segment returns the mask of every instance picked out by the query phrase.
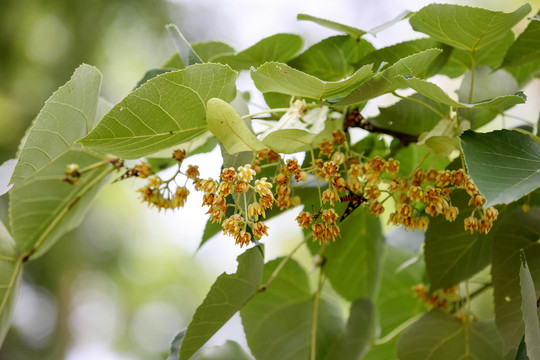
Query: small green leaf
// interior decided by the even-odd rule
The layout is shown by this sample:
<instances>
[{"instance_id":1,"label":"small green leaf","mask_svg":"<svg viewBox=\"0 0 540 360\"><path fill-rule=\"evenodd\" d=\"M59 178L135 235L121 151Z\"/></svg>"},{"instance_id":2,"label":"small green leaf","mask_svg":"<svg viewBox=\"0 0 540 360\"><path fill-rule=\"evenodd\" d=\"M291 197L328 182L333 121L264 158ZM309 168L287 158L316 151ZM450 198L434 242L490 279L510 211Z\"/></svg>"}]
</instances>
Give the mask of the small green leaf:
<instances>
[{"instance_id":1,"label":"small green leaf","mask_svg":"<svg viewBox=\"0 0 540 360\"><path fill-rule=\"evenodd\" d=\"M147 71L143 77L137 84L134 88L133 90L135 90L145 83L149 80L158 76L165 73L170 72L176 70L173 68L158 68L156 69L152 69Z\"/></svg>"},{"instance_id":2,"label":"small green leaf","mask_svg":"<svg viewBox=\"0 0 540 360\"><path fill-rule=\"evenodd\" d=\"M309 280L305 271L295 260L289 259L266 290L255 297L240 311L249 347L257 360L291 359L308 359L310 354L314 299L309 284ZM343 332L344 324L340 309L333 303L321 298L318 305L316 354L318 359L324 359L331 347ZM265 264L263 282L268 280L282 259L281 258Z\"/></svg>"},{"instance_id":3,"label":"small green leaf","mask_svg":"<svg viewBox=\"0 0 540 360\"><path fill-rule=\"evenodd\" d=\"M409 56L401 59L381 72L379 72L369 80L362 84L340 102L339 105L347 105L361 102L395 90L402 86L401 80L403 76L416 76L424 71L443 50L438 49L430 49Z\"/></svg>"},{"instance_id":4,"label":"small green leaf","mask_svg":"<svg viewBox=\"0 0 540 360\"><path fill-rule=\"evenodd\" d=\"M204 62L212 62L212 58L223 55L228 54L232 54L235 52L233 48L227 44L219 41L209 41L207 42L200 42L192 44L194 50L200 57Z\"/></svg>"},{"instance_id":5,"label":"small green leaf","mask_svg":"<svg viewBox=\"0 0 540 360\"><path fill-rule=\"evenodd\" d=\"M161 66L161 68L173 68L178 70L186 68L185 67L183 63L178 52L176 52L170 56Z\"/></svg>"},{"instance_id":6,"label":"small green leaf","mask_svg":"<svg viewBox=\"0 0 540 360\"><path fill-rule=\"evenodd\" d=\"M22 254L34 258L44 253L61 235L77 226L80 222L94 197L105 182L104 180L110 169L106 166L101 166L83 174L77 184L71 185L60 180L64 175L67 164L78 164L81 169L102 161L102 157L81 148L73 142L86 134L93 124L98 106L101 75L96 68L83 64L76 70L71 79L49 98L27 132L27 136L18 154L19 160L15 168L12 179L14 186L10 192L10 212L11 230Z\"/></svg>"},{"instance_id":7,"label":"small green leaf","mask_svg":"<svg viewBox=\"0 0 540 360\"><path fill-rule=\"evenodd\" d=\"M225 147L230 154L246 151L260 151L266 147L250 130L231 105L221 99L215 98L209 100L207 104L207 118L208 128L220 141Z\"/></svg>"},{"instance_id":8,"label":"small green leaf","mask_svg":"<svg viewBox=\"0 0 540 360\"><path fill-rule=\"evenodd\" d=\"M333 287L341 296L350 301L362 298L374 299L382 273L383 237L379 219L368 215L366 210L361 208L355 211L340 224L342 238L326 246L324 255L326 259L324 270Z\"/></svg>"},{"instance_id":9,"label":"small green leaf","mask_svg":"<svg viewBox=\"0 0 540 360\"><path fill-rule=\"evenodd\" d=\"M181 61L185 65L190 65L198 63L202 63L203 61L194 50L191 45L184 36L177 26L173 24L166 25L166 29L171 37L175 45Z\"/></svg>"},{"instance_id":10,"label":"small green leaf","mask_svg":"<svg viewBox=\"0 0 540 360\"><path fill-rule=\"evenodd\" d=\"M386 63L386 67L390 64L395 63L401 59L428 49L449 47L435 40L428 38L423 38L399 43L394 45L379 49L370 53L361 59L358 65L373 64L373 69L379 69ZM443 51L430 66L425 69L425 71L419 74L420 77L425 78L433 75L440 66L445 62L449 55L450 51ZM440 59L443 63L438 63Z\"/></svg>"},{"instance_id":11,"label":"small green leaf","mask_svg":"<svg viewBox=\"0 0 540 360\"><path fill-rule=\"evenodd\" d=\"M317 17L305 14L297 14L297 20L303 20L310 21L327 28L338 31L343 32L349 35L354 38L358 39L366 33L366 31L361 30L357 28L346 25L329 20L324 19Z\"/></svg>"},{"instance_id":12,"label":"small green leaf","mask_svg":"<svg viewBox=\"0 0 540 360\"><path fill-rule=\"evenodd\" d=\"M333 359L348 360L353 360L362 359L369 349L371 341L374 337L376 328L375 319L375 309L372 302L367 299L359 299L351 304L349 317L346 326L345 331L342 336L338 339L325 358L329 360Z\"/></svg>"},{"instance_id":13,"label":"small green leaf","mask_svg":"<svg viewBox=\"0 0 540 360\"><path fill-rule=\"evenodd\" d=\"M511 13L497 12L491 11L484 9L465 6L444 4L430 4L417 12L410 18L410 22L414 30L425 33L437 40L463 50L475 51L491 45L498 41L502 37L516 24L526 15L531 11L531 6L527 3Z\"/></svg>"},{"instance_id":14,"label":"small green leaf","mask_svg":"<svg viewBox=\"0 0 540 360\"><path fill-rule=\"evenodd\" d=\"M461 136L461 145L465 161L470 175L478 189L487 200L486 206L511 203L539 187L540 183L540 146L529 136L516 131L506 130L499 130L488 133L476 133L472 131L466 131Z\"/></svg>"},{"instance_id":15,"label":"small green leaf","mask_svg":"<svg viewBox=\"0 0 540 360\"><path fill-rule=\"evenodd\" d=\"M419 320L405 330L398 343L397 351L399 360L443 360L466 359L481 359L500 360L507 359L504 355L501 339L493 322L494 321L464 322L441 310L436 309L427 313Z\"/></svg>"},{"instance_id":16,"label":"small green leaf","mask_svg":"<svg viewBox=\"0 0 540 360\"><path fill-rule=\"evenodd\" d=\"M368 33L374 36L375 36L380 32L391 27L397 23L408 18L414 14L414 13L408 10L405 10L393 19L378 26L368 31Z\"/></svg>"},{"instance_id":17,"label":"small green leaf","mask_svg":"<svg viewBox=\"0 0 540 360\"><path fill-rule=\"evenodd\" d=\"M425 255L426 267L431 291L443 288L448 288L472 276L490 264L493 236L498 230L499 221L494 223L494 227L487 235L476 232L472 234L464 230L464 219L472 214L473 208L467 205L469 197L464 191L460 191L452 197L452 204L460 209L459 215L455 221L449 222L440 216L431 219L425 238ZM508 231L507 228L500 231Z\"/></svg>"},{"instance_id":18,"label":"small green leaf","mask_svg":"<svg viewBox=\"0 0 540 360\"><path fill-rule=\"evenodd\" d=\"M540 13L532 18L527 27L519 36L514 43L510 46L502 64L501 67L511 67L523 65L540 59Z\"/></svg>"},{"instance_id":19,"label":"small green leaf","mask_svg":"<svg viewBox=\"0 0 540 360\"><path fill-rule=\"evenodd\" d=\"M303 40L300 36L292 34L277 34L261 40L252 46L234 55L224 55L213 57L212 62L227 64L236 70L247 70L253 67L257 67L269 61L286 62L294 57L301 49L303 45Z\"/></svg>"},{"instance_id":20,"label":"small green leaf","mask_svg":"<svg viewBox=\"0 0 540 360\"><path fill-rule=\"evenodd\" d=\"M447 158L440 158L430 153L425 145L421 147L413 142L406 147L402 149L396 154L395 159L400 161L400 167L399 174L405 177L411 176L419 164L421 164L421 169L426 170L431 166L436 169L445 169L449 162Z\"/></svg>"},{"instance_id":21,"label":"small green leaf","mask_svg":"<svg viewBox=\"0 0 540 360\"><path fill-rule=\"evenodd\" d=\"M527 345L527 355L533 359L540 359L540 326L537 309L537 298L534 283L530 271L527 266L526 260L524 259L525 263L522 263L520 270L520 283L522 299L521 300L521 307L523 315L523 319L525 326L525 342ZM523 251L522 256L524 257Z\"/></svg>"},{"instance_id":22,"label":"small green leaf","mask_svg":"<svg viewBox=\"0 0 540 360\"><path fill-rule=\"evenodd\" d=\"M241 345L234 341L228 340L222 345L216 346L204 350L198 358L197 356L197 360L252 360L253 358L248 354L244 350Z\"/></svg>"},{"instance_id":23,"label":"small green leaf","mask_svg":"<svg viewBox=\"0 0 540 360\"><path fill-rule=\"evenodd\" d=\"M0 197L6 193L11 189L13 185L10 185L10 181L14 170L18 160L16 159L11 159L6 161L0 165Z\"/></svg>"},{"instance_id":24,"label":"small green leaf","mask_svg":"<svg viewBox=\"0 0 540 360\"><path fill-rule=\"evenodd\" d=\"M320 142L324 139L332 139L332 133L336 130L342 128L342 121L329 121L331 120L325 122L325 129L318 134L304 130L296 129L283 129L274 131L267 135L262 141L267 147L279 153L289 154L303 151L307 151L312 147L317 147Z\"/></svg>"},{"instance_id":25,"label":"small green leaf","mask_svg":"<svg viewBox=\"0 0 540 360\"><path fill-rule=\"evenodd\" d=\"M344 80L332 82L325 82L313 76L295 69L285 64L273 62L269 62L256 69L251 71L251 76L257 88L263 93L270 92L277 92L300 97L305 97L322 100L344 96L348 94L360 84L364 82L372 76L371 65L367 65L359 69L350 77Z\"/></svg>"},{"instance_id":26,"label":"small green leaf","mask_svg":"<svg viewBox=\"0 0 540 360\"><path fill-rule=\"evenodd\" d=\"M21 280L22 268L23 261L21 259L15 242L1 221L0 222L0 347L3 342L6 335L10 327L12 315L15 307L17 295Z\"/></svg>"},{"instance_id":27,"label":"small green leaf","mask_svg":"<svg viewBox=\"0 0 540 360\"><path fill-rule=\"evenodd\" d=\"M354 68L352 64L357 62L361 58L375 49L372 44L367 41L362 39L358 41L350 36L342 35L327 38L309 48L297 57L288 62L288 65L296 69L314 76L326 81L336 81L348 77L354 73Z\"/></svg>"},{"instance_id":28,"label":"small green leaf","mask_svg":"<svg viewBox=\"0 0 540 360\"><path fill-rule=\"evenodd\" d=\"M148 155L192 139L206 131L206 117L205 104L210 98L218 97L226 101L232 101L237 93L235 84L237 73L224 64L196 64L181 70L167 73L152 79L126 97L106 115L93 131L79 141L86 147L97 151L111 153L123 158L132 159Z\"/></svg>"},{"instance_id":29,"label":"small green leaf","mask_svg":"<svg viewBox=\"0 0 540 360\"><path fill-rule=\"evenodd\" d=\"M538 207L533 207L525 214L520 207L516 207L506 216L501 220L500 228L507 231L499 231L493 238L493 255L491 271L494 289L495 316L497 327L507 350L517 347L524 333L524 323L521 309L522 303L520 281L520 250L523 249L528 262L528 267L534 281L535 288L540 288L540 245L537 241L540 237L540 212Z\"/></svg>"},{"instance_id":30,"label":"small green leaf","mask_svg":"<svg viewBox=\"0 0 540 360\"><path fill-rule=\"evenodd\" d=\"M238 268L235 274L222 274L215 281L202 304L196 310L192 320L188 327L180 349L180 360L189 359L239 310L256 294L260 286L264 260L260 248L255 247L248 250L243 254L238 257Z\"/></svg>"},{"instance_id":31,"label":"small green leaf","mask_svg":"<svg viewBox=\"0 0 540 360\"><path fill-rule=\"evenodd\" d=\"M376 117L369 119L370 124L383 129L387 129L401 133L413 135L419 135L434 128L445 115L449 113L450 107L435 101L421 94L415 94L389 107L379 107L380 114Z\"/></svg>"}]
</instances>

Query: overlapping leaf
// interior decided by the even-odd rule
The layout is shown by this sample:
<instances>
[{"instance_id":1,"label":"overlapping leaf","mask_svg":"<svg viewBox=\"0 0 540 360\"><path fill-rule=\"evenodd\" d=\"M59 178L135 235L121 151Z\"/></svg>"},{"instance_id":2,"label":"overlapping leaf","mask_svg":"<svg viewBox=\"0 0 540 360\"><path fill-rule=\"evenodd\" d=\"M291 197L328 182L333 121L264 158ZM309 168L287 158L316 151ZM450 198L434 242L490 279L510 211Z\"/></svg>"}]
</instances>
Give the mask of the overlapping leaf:
<instances>
[{"instance_id":1,"label":"overlapping leaf","mask_svg":"<svg viewBox=\"0 0 540 360\"><path fill-rule=\"evenodd\" d=\"M526 15L531 11L531 6L527 3L511 13L496 12L483 9L457 5L441 4L430 4L417 12L410 18L410 22L414 30L422 32L437 40L463 50L475 51L491 45L498 41L502 37L516 24Z\"/></svg>"},{"instance_id":2,"label":"overlapping leaf","mask_svg":"<svg viewBox=\"0 0 540 360\"><path fill-rule=\"evenodd\" d=\"M198 307L191 322L188 327L181 345L179 360L189 359L197 351L239 310L256 294L260 286L264 260L260 248L254 247L238 257L238 268L235 274L222 274L215 281L202 304Z\"/></svg>"},{"instance_id":3,"label":"overlapping leaf","mask_svg":"<svg viewBox=\"0 0 540 360\"><path fill-rule=\"evenodd\" d=\"M533 279L535 288L540 289L540 245L537 241L540 237L540 212L537 206L525 213L519 208L514 208L509 216L502 219L500 227L507 231L500 231L495 235L493 243L492 275L494 290L495 315L497 327L507 349L516 348L520 342L524 332L524 325L521 307L522 303L520 280L520 251L523 250L528 263L528 267Z\"/></svg>"},{"instance_id":4,"label":"overlapping leaf","mask_svg":"<svg viewBox=\"0 0 540 360\"><path fill-rule=\"evenodd\" d=\"M470 176L480 191L487 200L486 206L510 203L533 191L540 186L540 146L529 136L518 131L504 130L499 130L483 134L470 131L463 133L461 137L461 145L464 157Z\"/></svg>"},{"instance_id":5,"label":"overlapping leaf","mask_svg":"<svg viewBox=\"0 0 540 360\"><path fill-rule=\"evenodd\" d=\"M266 290L255 297L240 311L249 346L253 355L259 360L290 359L309 359L311 344L310 336L313 322L312 316L314 300L309 284L309 280L306 273L296 261L290 259L282 268L279 273ZM324 359L327 353L343 331L344 326L339 309L332 303L320 298L318 310L316 354L317 358ZM277 259L266 264L264 269L263 282L267 281L276 268L281 259Z\"/></svg>"},{"instance_id":6,"label":"overlapping leaf","mask_svg":"<svg viewBox=\"0 0 540 360\"><path fill-rule=\"evenodd\" d=\"M64 174L68 164L78 164L81 169L104 159L72 143L86 134L94 121L98 104L101 75L94 67L82 65L75 72L71 79L50 97L28 131L26 139L19 153L19 160L12 178L14 185L10 193L10 209L11 231L22 253L35 257L40 255L58 239L62 234L78 225L90 203L102 184L108 170L105 166L84 173L79 182L73 185L60 181Z\"/></svg>"},{"instance_id":7,"label":"overlapping leaf","mask_svg":"<svg viewBox=\"0 0 540 360\"><path fill-rule=\"evenodd\" d=\"M505 356L501 340L493 321L463 322L441 310L435 309L425 314L421 319L405 330L398 343L397 350L399 359L406 360L439 360L472 359L508 360L513 357Z\"/></svg>"},{"instance_id":8,"label":"overlapping leaf","mask_svg":"<svg viewBox=\"0 0 540 360\"><path fill-rule=\"evenodd\" d=\"M353 27L336 22L329 20L313 16L306 14L297 14L297 20L303 20L310 21L325 27L345 33L349 35L354 38L359 39L362 35L366 34L366 31Z\"/></svg>"},{"instance_id":9,"label":"overlapping leaf","mask_svg":"<svg viewBox=\"0 0 540 360\"><path fill-rule=\"evenodd\" d=\"M538 341L540 338L540 326L537 309L537 297L533 280L525 259L522 259L522 263L520 267L520 283L522 299L521 309L523 314L523 319L525 326L525 342L527 345L527 355L533 359L540 359L540 342Z\"/></svg>"},{"instance_id":10,"label":"overlapping leaf","mask_svg":"<svg viewBox=\"0 0 540 360\"><path fill-rule=\"evenodd\" d=\"M200 42L192 44L193 48L202 60L206 62L211 62L212 58L223 55L227 54L231 54L235 52L233 48L227 44L219 41L208 41L206 42Z\"/></svg>"},{"instance_id":11,"label":"overlapping leaf","mask_svg":"<svg viewBox=\"0 0 540 360\"><path fill-rule=\"evenodd\" d=\"M262 92L278 92L294 96L305 97L322 100L344 96L348 94L359 85L364 82L372 76L371 65L367 65L361 68L348 78L342 81L328 82L323 81L313 76L295 69L283 63L269 62L256 69L251 71L251 76L257 88Z\"/></svg>"},{"instance_id":12,"label":"overlapping leaf","mask_svg":"<svg viewBox=\"0 0 540 360\"><path fill-rule=\"evenodd\" d=\"M540 59L540 14L538 14L532 18L526 29L522 32L518 38L508 50L503 62L502 67L511 67L523 65Z\"/></svg>"},{"instance_id":13,"label":"overlapping leaf","mask_svg":"<svg viewBox=\"0 0 540 360\"><path fill-rule=\"evenodd\" d=\"M269 61L286 62L294 57L301 49L303 45L303 40L300 36L292 34L277 34L261 40L252 46L234 55L228 55L216 56L211 59L212 62L227 64L236 70L247 70L253 67L257 67Z\"/></svg>"},{"instance_id":14,"label":"overlapping leaf","mask_svg":"<svg viewBox=\"0 0 540 360\"><path fill-rule=\"evenodd\" d=\"M437 49L430 49L409 56L401 59L381 72L379 72L369 80L362 84L340 102L339 105L348 105L357 103L371 99L381 95L395 90L402 86L402 76L416 76L422 73L434 60L443 50Z\"/></svg>"},{"instance_id":15,"label":"overlapping leaf","mask_svg":"<svg viewBox=\"0 0 540 360\"><path fill-rule=\"evenodd\" d=\"M152 79L127 96L106 115L93 131L79 141L86 147L98 151L112 154L129 159L141 157L192 139L206 131L206 116L205 103L212 98L219 98L228 102L232 101L236 95L235 81L237 73L225 65L215 64L196 64L182 70L167 73Z\"/></svg>"},{"instance_id":16,"label":"overlapping leaf","mask_svg":"<svg viewBox=\"0 0 540 360\"><path fill-rule=\"evenodd\" d=\"M372 44L363 39L358 41L350 36L334 36L325 39L318 43L312 46L297 57L288 62L291 67L314 76L325 81L337 81L347 77L353 74L354 70L353 64L357 62L367 54L375 50Z\"/></svg>"},{"instance_id":17,"label":"overlapping leaf","mask_svg":"<svg viewBox=\"0 0 540 360\"><path fill-rule=\"evenodd\" d=\"M15 307L18 290L20 285L22 271L22 258L21 258L15 242L1 221L0 222L0 347L11 325L11 318Z\"/></svg>"}]
</instances>

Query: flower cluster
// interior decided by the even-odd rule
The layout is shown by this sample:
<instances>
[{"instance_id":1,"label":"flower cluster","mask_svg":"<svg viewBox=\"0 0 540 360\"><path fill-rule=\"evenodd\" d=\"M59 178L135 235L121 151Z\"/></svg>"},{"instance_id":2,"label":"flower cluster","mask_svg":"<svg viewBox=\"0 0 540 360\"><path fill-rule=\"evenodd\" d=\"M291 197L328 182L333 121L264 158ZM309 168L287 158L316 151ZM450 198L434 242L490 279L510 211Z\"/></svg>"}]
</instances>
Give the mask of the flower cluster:
<instances>
[{"instance_id":1,"label":"flower cluster","mask_svg":"<svg viewBox=\"0 0 540 360\"><path fill-rule=\"evenodd\" d=\"M457 292L457 287L455 286L449 288L437 290L428 296L428 290L424 284L419 284L412 287L415 292L415 295L418 297L419 301L424 302L430 309L437 308L445 310L449 309L451 303L457 302L459 298Z\"/></svg>"}]
</instances>

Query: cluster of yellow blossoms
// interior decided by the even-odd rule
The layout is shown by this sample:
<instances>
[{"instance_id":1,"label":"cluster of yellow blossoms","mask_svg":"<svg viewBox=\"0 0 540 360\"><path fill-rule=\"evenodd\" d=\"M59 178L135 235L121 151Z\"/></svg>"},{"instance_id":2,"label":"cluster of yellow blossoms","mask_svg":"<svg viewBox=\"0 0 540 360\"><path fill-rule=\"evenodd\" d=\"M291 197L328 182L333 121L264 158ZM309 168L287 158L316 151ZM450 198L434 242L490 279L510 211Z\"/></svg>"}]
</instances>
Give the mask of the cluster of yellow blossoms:
<instances>
[{"instance_id":1,"label":"cluster of yellow blossoms","mask_svg":"<svg viewBox=\"0 0 540 360\"><path fill-rule=\"evenodd\" d=\"M428 296L428 291L427 287L423 284L419 284L412 287L420 301L425 303L430 309L437 308L445 310L449 309L451 303L456 303L459 298L457 292L457 287L455 286L449 288L437 290Z\"/></svg>"},{"instance_id":2,"label":"cluster of yellow blossoms","mask_svg":"<svg viewBox=\"0 0 540 360\"><path fill-rule=\"evenodd\" d=\"M464 219L464 228L472 233L478 231L488 233L498 214L494 207L484 209L485 200L464 170L415 170L411 176L405 177L399 175L399 162L391 158L385 160L379 156L367 159L349 149L344 132L338 129L332 135L332 139L321 141L317 156L311 151L311 159L303 169L296 159L285 160L278 154L268 149L259 152L251 163L235 168L230 167L222 170L219 181L212 179L200 179L198 167L190 165L185 174L180 171L180 164L177 172L171 179L164 181L157 176L151 176L151 170L148 164L142 163L127 171L131 176L148 177L148 184L139 190L144 202L161 209L173 209L183 206L189 193L185 185L176 187L175 191L169 190L169 185L179 173L193 181L196 190L204 193L202 206L208 206L211 221L221 223L224 233L235 238L236 243L243 246L268 234L268 227L262 220L274 206L284 210L300 205L301 199L294 195L294 183L303 182L309 179L316 179L319 190L319 210L311 212L305 209L295 218L301 228L310 229L314 239L325 244L341 237L339 222L348 216L360 203L365 203L372 215L378 216L384 213L387 200L393 212L389 216L388 224L404 226L406 230L427 230L431 217L441 216L448 221L455 221L460 210L451 203L450 194L456 189L464 189L470 196L469 205L475 206L472 215ZM341 219L334 207L337 202L348 201L349 205ZM275 172L271 175L257 179L262 167L275 167ZM186 152L175 150L173 157L181 164Z\"/></svg>"}]
</instances>

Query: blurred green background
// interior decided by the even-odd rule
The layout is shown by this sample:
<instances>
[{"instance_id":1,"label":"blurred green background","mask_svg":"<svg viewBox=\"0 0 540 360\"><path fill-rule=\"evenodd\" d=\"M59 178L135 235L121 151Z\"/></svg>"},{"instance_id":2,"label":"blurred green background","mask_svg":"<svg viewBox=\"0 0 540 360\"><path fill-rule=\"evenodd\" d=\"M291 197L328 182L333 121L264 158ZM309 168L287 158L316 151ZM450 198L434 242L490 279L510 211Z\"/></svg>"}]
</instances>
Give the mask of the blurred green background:
<instances>
[{"instance_id":1,"label":"blurred green background","mask_svg":"<svg viewBox=\"0 0 540 360\"><path fill-rule=\"evenodd\" d=\"M196 195L188 201L189 209L165 215L146 209L140 204L135 191L142 183L128 182L110 186L100 195L81 228L65 236L43 257L26 265L13 325L0 351L0 360L165 359L171 338L188 324L195 309L218 274L235 269L235 257L240 252L228 238L219 237L195 253L206 219ZM245 0L218 1L96 0L89 2L69 0L1 0L0 5L0 163L15 156L18 144L28 126L51 93L68 80L76 67L83 63L94 65L103 72L102 95L112 103L118 102L129 92L146 71L163 63L175 50L163 26L171 22L177 24L190 41L221 40L240 50L267 36L280 32L293 32L305 36L307 46L335 33L309 23L296 21L296 14L302 12L342 22L367 30L393 18L406 9L415 11L430 2L385 0L375 2L355 1L291 1L279 0L263 3ZM268 251L269 259L300 238L300 231L285 230L288 219L271 230ZM408 24L401 24L371 40L378 47L413 38ZM522 1L454 1L496 10L511 11L521 5ZM241 328L238 321L223 331L223 336L241 336ZM7 195L0 198L0 219L7 225ZM219 159L202 170L204 175L214 177L219 168ZM192 160L202 164L218 155L214 154ZM540 1L531 1L534 11L538 11Z\"/></svg>"}]
</instances>

